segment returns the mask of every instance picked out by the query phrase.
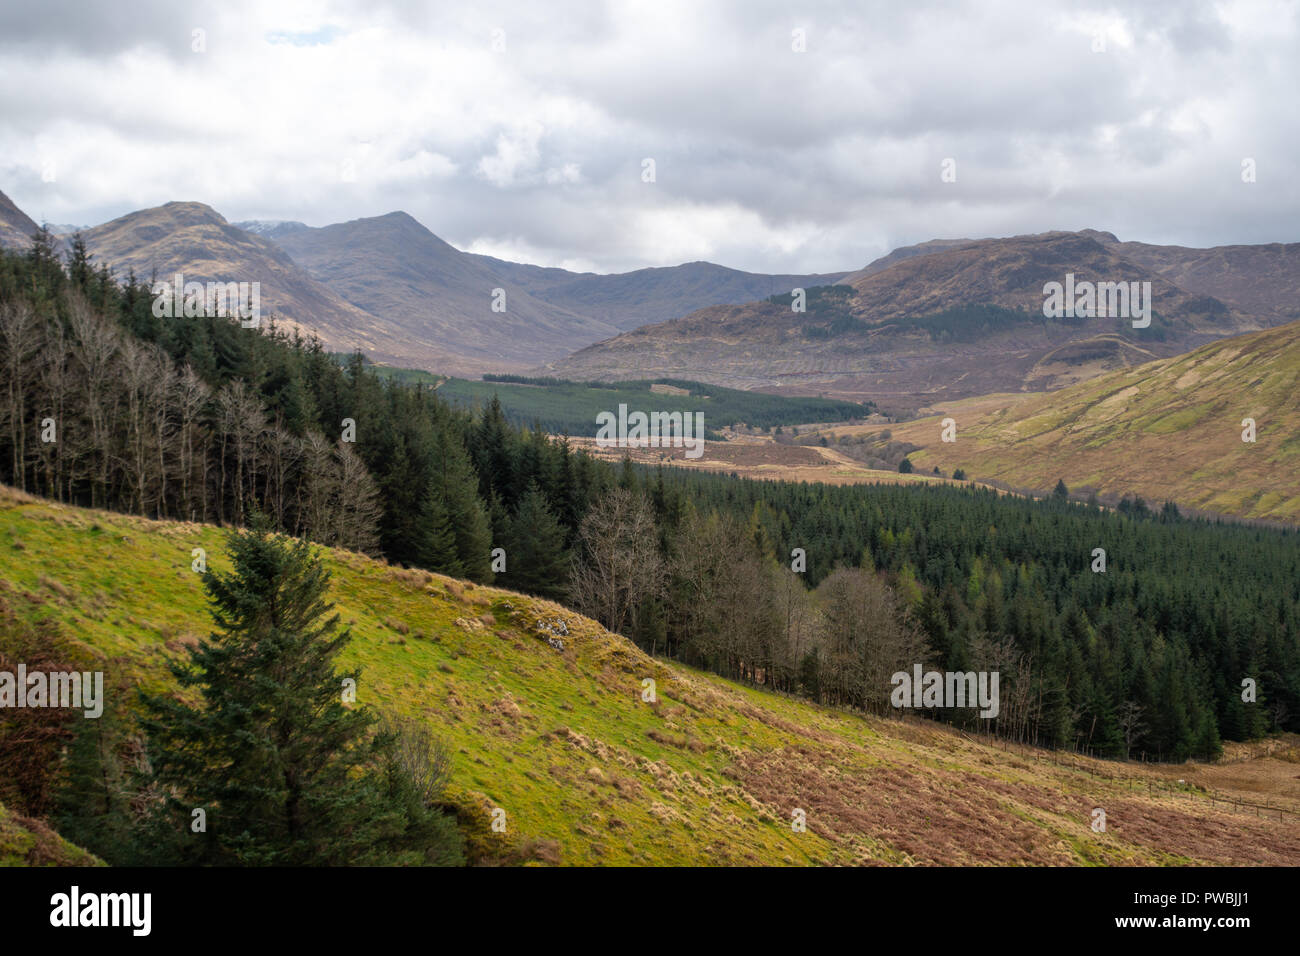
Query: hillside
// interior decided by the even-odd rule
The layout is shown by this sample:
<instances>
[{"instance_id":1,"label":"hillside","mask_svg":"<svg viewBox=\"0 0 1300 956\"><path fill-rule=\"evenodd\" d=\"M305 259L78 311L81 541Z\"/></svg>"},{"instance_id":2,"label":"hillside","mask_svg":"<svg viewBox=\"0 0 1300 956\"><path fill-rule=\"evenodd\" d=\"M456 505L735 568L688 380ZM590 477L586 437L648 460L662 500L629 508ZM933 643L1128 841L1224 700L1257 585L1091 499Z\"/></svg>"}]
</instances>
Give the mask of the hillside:
<instances>
[{"instance_id":1,"label":"hillside","mask_svg":"<svg viewBox=\"0 0 1300 956\"><path fill-rule=\"evenodd\" d=\"M935 251L898 258L884 268L857 273L831 289L809 293L807 313L794 313L787 298L735 306L715 306L673 321L635 330L545 366L548 372L566 377L614 379L647 374L669 375L736 387L873 400L884 407L905 410L932 402L998 391L1046 390L1110 368L1184 351L1213 338L1259 327L1263 324L1209 297L1190 293L1089 236L1071 233L1047 234L937 246ZM1133 329L1128 318L1043 319L1044 283L1063 280L1068 272L1078 280L1150 282L1154 313L1149 329ZM1087 342L1076 358L1061 348ZM1063 368L1043 367L1049 355Z\"/></svg>"},{"instance_id":2,"label":"hillside","mask_svg":"<svg viewBox=\"0 0 1300 956\"><path fill-rule=\"evenodd\" d=\"M1300 318L1295 302L1300 289L1300 243L1276 243L1198 248L1119 240L1113 233L1089 229L1079 231L1078 235L1093 238L1125 258L1158 273L1176 285L1192 293L1211 296L1266 325L1278 325ZM936 239L895 249L857 272L845 276L841 281L849 284L883 270L901 260L996 240Z\"/></svg>"},{"instance_id":3,"label":"hillside","mask_svg":"<svg viewBox=\"0 0 1300 956\"><path fill-rule=\"evenodd\" d=\"M867 719L759 691L649 658L624 639L555 604L423 572L402 570L346 552L325 551L337 609L355 637L342 662L363 668L358 699L384 712L427 720L455 751L451 798L477 861L565 864L1147 864L1300 864L1300 817L1213 804L1196 784L1198 768L1146 768L983 744L934 724ZM107 678L155 688L168 684L164 663L205 634L209 624L198 578L190 569L192 547L206 548L212 565L223 568L221 532L210 526L140 519L55 505L6 489L0 497L0 596L28 614L52 618L102 659ZM1273 796L1296 806L1294 774L1275 773ZM507 834L493 835L485 823L496 806L507 811ZM1107 813L1106 833L1090 831L1091 811L1100 805ZM796 807L807 813L807 833L794 832L789 822ZM657 681L658 703L641 701L645 678Z\"/></svg>"},{"instance_id":4,"label":"hillside","mask_svg":"<svg viewBox=\"0 0 1300 956\"><path fill-rule=\"evenodd\" d=\"M0 191L0 246L26 250L31 244L31 237L38 227L36 223L14 204L12 200Z\"/></svg>"},{"instance_id":5,"label":"hillside","mask_svg":"<svg viewBox=\"0 0 1300 956\"><path fill-rule=\"evenodd\" d=\"M1107 233L1098 235L1126 258L1150 268L1190 292L1213 296L1235 309L1258 318L1268 325L1278 325L1300 318L1300 243L1219 246L1203 249L1122 241Z\"/></svg>"},{"instance_id":6,"label":"hillside","mask_svg":"<svg viewBox=\"0 0 1300 956\"><path fill-rule=\"evenodd\" d=\"M139 280L148 282L152 277L168 281L178 271L186 280L259 282L263 316L275 315L278 324L316 332L326 343L338 349L359 348L373 359L386 361L398 357L429 363L445 362L447 355L436 344L407 336L396 325L355 307L307 274L284 251L270 241L229 224L219 213L202 203L171 202L156 208L134 212L84 232L87 246L97 263L107 263L120 280L132 269Z\"/></svg>"},{"instance_id":7,"label":"hillside","mask_svg":"<svg viewBox=\"0 0 1300 956\"><path fill-rule=\"evenodd\" d=\"M42 822L14 813L0 803L0 867L19 866L94 866L103 864L95 856L65 840Z\"/></svg>"},{"instance_id":8,"label":"hillside","mask_svg":"<svg viewBox=\"0 0 1300 956\"><path fill-rule=\"evenodd\" d=\"M95 856L65 840L44 823L15 813L0 804L0 867L21 866L97 866L103 864Z\"/></svg>"},{"instance_id":9,"label":"hillside","mask_svg":"<svg viewBox=\"0 0 1300 956\"><path fill-rule=\"evenodd\" d=\"M964 468L973 479L995 479L1017 487L1050 490L1060 478L1075 492L1087 489L1110 495L1139 494L1154 502L1169 501L1220 514L1300 522L1300 436L1294 427L1300 412L1300 321L1277 328L1216 341L1182 356L1146 363L1053 393L1032 397L1008 396L942 405L939 415L893 428L893 438L924 447L911 457L919 470ZM949 415L958 423L956 443L940 442L938 419ZM1243 443L1241 421L1249 416L1257 421L1257 443Z\"/></svg>"}]
</instances>

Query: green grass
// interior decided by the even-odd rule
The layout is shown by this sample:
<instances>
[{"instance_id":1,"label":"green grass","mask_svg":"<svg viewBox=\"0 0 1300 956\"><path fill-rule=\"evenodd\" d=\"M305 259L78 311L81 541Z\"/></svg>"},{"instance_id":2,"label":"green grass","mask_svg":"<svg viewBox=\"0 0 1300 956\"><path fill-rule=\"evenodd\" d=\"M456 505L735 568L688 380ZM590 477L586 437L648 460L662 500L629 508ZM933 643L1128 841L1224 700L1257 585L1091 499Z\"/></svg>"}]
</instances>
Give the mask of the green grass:
<instances>
[{"instance_id":1,"label":"green grass","mask_svg":"<svg viewBox=\"0 0 1300 956\"><path fill-rule=\"evenodd\" d=\"M42 822L18 815L0 804L0 867L25 866L95 866L103 864L95 856L63 839Z\"/></svg>"}]
</instances>

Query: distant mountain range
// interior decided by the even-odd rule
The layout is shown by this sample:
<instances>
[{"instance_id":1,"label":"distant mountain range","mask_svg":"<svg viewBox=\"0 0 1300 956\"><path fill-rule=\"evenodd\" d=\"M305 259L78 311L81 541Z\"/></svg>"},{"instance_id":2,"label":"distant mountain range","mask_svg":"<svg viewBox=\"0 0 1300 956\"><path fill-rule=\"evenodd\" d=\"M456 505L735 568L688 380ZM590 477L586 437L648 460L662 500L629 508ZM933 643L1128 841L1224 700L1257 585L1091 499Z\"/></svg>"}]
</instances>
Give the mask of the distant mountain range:
<instances>
[{"instance_id":1,"label":"distant mountain range","mask_svg":"<svg viewBox=\"0 0 1300 956\"><path fill-rule=\"evenodd\" d=\"M263 316L273 315L278 323L318 333L325 342L338 349L358 349L388 362L403 356L431 363L448 362L455 358L432 343L413 338L388 319L353 306L328 287L314 279L271 240L232 225L207 205L191 202L171 202L160 207L135 212L83 232L89 250L98 262L107 262L121 278L131 271L141 280L168 279L179 271L187 281L259 281Z\"/></svg>"},{"instance_id":2,"label":"distant mountain range","mask_svg":"<svg viewBox=\"0 0 1300 956\"><path fill-rule=\"evenodd\" d=\"M196 202L172 202L84 230L90 252L122 278L133 269L138 278L168 277L177 272L197 281L260 281L263 311L275 313L278 322L316 332L334 350L360 349L374 361L463 375L522 370L648 322L664 321L716 302L744 302L794 287L838 281L844 274L775 276L747 273L704 262L603 276L509 262L455 249L403 211L314 229L295 221L255 220L232 224L210 207ZM26 248L37 225L0 193L0 245Z\"/></svg>"},{"instance_id":3,"label":"distant mountain range","mask_svg":"<svg viewBox=\"0 0 1300 956\"><path fill-rule=\"evenodd\" d=\"M639 328L540 367L537 373L579 379L673 376L738 387L876 401L901 412L949 399L994 392L1054 389L1111 369L1183 352L1216 338L1275 325L1300 315L1294 293L1300 271L1300 244L1198 250L1119 242L1113 235L1089 230L981 240L939 240L898 250L843 278L837 287L810 293L806 312L794 312L790 298L707 308L679 319ZM1133 329L1130 319L1103 316L1044 321L1044 284L1064 281L1068 273L1080 281L1150 282L1154 315L1149 329Z\"/></svg>"},{"instance_id":4,"label":"distant mountain range","mask_svg":"<svg viewBox=\"0 0 1300 956\"><path fill-rule=\"evenodd\" d=\"M295 221L269 220L250 220L235 223L235 227L269 238L273 238L293 231L310 228L305 224Z\"/></svg>"},{"instance_id":5,"label":"distant mountain range","mask_svg":"<svg viewBox=\"0 0 1300 956\"><path fill-rule=\"evenodd\" d=\"M905 410L980 393L1058 388L1103 372L1186 351L1215 338L1278 325L1300 317L1300 243L1193 249L1125 241L1095 230L988 239L940 239L900 248L852 273L764 276L700 261L606 276L511 262L458 250L402 211L316 228L297 221L255 220L232 224L201 202L172 202L83 230L92 254L123 278L130 269L142 280L179 273L199 281L260 281L263 310L282 324L316 332L332 350L360 349L373 361L465 376L526 370L575 379L673 377L794 394L825 394ZM1150 282L1156 314L1149 330L1113 317L1045 322L1041 315L1044 282L1062 281L1068 272L1081 280ZM0 245L26 248L37 225L0 192ZM793 289L808 290L807 312L790 308Z\"/></svg>"},{"instance_id":6,"label":"distant mountain range","mask_svg":"<svg viewBox=\"0 0 1300 956\"><path fill-rule=\"evenodd\" d=\"M386 317L410 335L435 342L484 371L517 369L560 356L645 323L677 317L714 302L742 302L788 290L794 285L837 281L843 274L819 276L775 276L746 273L703 262L610 275L597 275L509 262L455 249L403 211L319 228L276 228L273 240L312 275L355 306Z\"/></svg>"}]
</instances>

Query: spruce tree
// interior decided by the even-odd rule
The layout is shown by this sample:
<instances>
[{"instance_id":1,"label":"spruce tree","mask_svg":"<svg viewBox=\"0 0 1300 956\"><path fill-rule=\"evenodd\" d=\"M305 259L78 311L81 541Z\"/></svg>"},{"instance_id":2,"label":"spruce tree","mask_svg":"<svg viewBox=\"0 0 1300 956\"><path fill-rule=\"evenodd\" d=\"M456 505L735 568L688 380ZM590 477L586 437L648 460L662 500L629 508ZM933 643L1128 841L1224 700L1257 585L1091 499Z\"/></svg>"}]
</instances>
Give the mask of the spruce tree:
<instances>
[{"instance_id":1,"label":"spruce tree","mask_svg":"<svg viewBox=\"0 0 1300 956\"><path fill-rule=\"evenodd\" d=\"M427 492L422 503L417 524L415 562L421 567L454 577L464 577L464 567L459 558L456 545L456 536L442 495L432 486Z\"/></svg>"},{"instance_id":2,"label":"spruce tree","mask_svg":"<svg viewBox=\"0 0 1300 956\"><path fill-rule=\"evenodd\" d=\"M430 493L438 496L447 514L455 539L457 556L465 577L479 583L490 583L493 577L490 557L492 534L488 514L478 495L478 481L468 456L458 438L444 429L438 434Z\"/></svg>"},{"instance_id":3,"label":"spruce tree","mask_svg":"<svg viewBox=\"0 0 1300 956\"><path fill-rule=\"evenodd\" d=\"M259 520L251 530L232 532L228 544L231 572L206 571L204 581L217 630L190 652L190 661L171 666L183 691L198 691L198 698L144 695L153 783L168 796L160 817L185 834L183 861L243 865L323 865L447 860L446 840L457 838L445 828L430 831L432 808L416 808L402 779L392 735L372 733L373 715L344 701L348 681L359 682L360 672L336 670L336 659L350 638L326 598L330 576L307 543L276 536ZM196 808L205 812L206 832L191 831ZM419 846L420 833L437 845Z\"/></svg>"},{"instance_id":4,"label":"spruce tree","mask_svg":"<svg viewBox=\"0 0 1300 956\"><path fill-rule=\"evenodd\" d=\"M516 590L560 601L567 592L568 582L569 553L565 547L565 531L550 508L545 497L536 485L530 485L508 525L507 546L507 573L502 583Z\"/></svg>"}]
</instances>

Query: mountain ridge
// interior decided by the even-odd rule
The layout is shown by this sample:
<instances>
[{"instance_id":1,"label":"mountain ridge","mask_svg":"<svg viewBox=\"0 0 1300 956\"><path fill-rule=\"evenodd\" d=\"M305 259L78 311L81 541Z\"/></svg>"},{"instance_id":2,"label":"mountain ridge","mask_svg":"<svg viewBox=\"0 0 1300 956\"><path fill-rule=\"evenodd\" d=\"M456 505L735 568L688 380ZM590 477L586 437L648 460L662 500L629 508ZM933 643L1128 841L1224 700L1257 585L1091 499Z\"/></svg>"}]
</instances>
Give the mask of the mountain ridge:
<instances>
[{"instance_id":1,"label":"mountain ridge","mask_svg":"<svg viewBox=\"0 0 1300 956\"><path fill-rule=\"evenodd\" d=\"M760 302L707 308L679 319L634 330L545 365L538 373L563 377L611 379L649 375L689 378L728 386L883 402L901 411L944 400L1002 391L1046 390L1101 369L1187 350L1213 338L1262 327L1262 320L1233 310L1212 297L1187 292L1152 270L1126 259L1092 234L1053 232L1007 239L963 241L922 254L906 255L879 269L868 268L809 298L806 313L793 312L790 302ZM1067 274L1099 281L1150 282L1154 313L1149 330L1133 329L1130 319L1104 316L1046 321L1042 316L1044 283L1064 280ZM1042 361L1069 344L1091 343L1091 355L1047 369Z\"/></svg>"}]
</instances>

